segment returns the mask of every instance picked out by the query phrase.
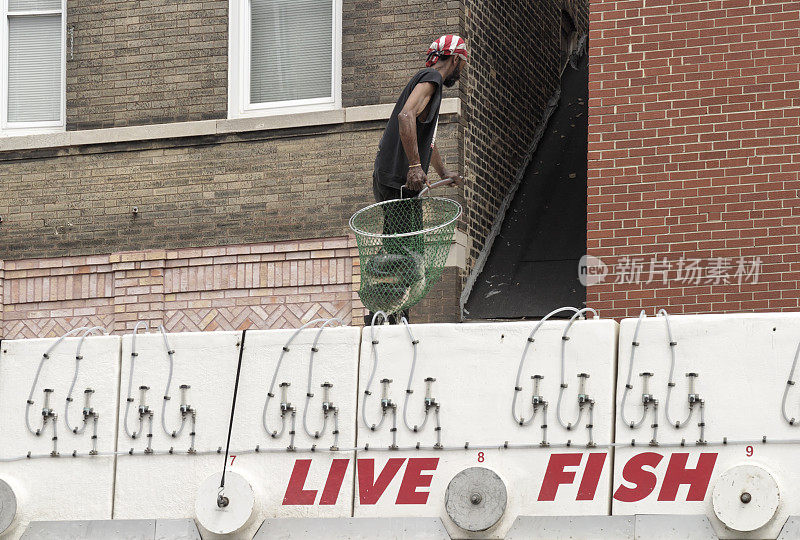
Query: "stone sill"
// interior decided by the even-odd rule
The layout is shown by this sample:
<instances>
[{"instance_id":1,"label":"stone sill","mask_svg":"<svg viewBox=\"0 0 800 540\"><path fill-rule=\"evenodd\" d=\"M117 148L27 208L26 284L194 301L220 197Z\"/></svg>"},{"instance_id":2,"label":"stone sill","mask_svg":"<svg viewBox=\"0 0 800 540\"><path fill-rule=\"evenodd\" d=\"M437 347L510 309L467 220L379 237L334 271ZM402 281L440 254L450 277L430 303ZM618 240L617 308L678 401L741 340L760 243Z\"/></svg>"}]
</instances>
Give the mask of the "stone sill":
<instances>
[{"instance_id":1,"label":"stone sill","mask_svg":"<svg viewBox=\"0 0 800 540\"><path fill-rule=\"evenodd\" d=\"M445 267L455 267L466 271L467 263L467 257L472 246L472 239L464 232L456 228L454 239L446 260Z\"/></svg>"},{"instance_id":2,"label":"stone sill","mask_svg":"<svg viewBox=\"0 0 800 540\"><path fill-rule=\"evenodd\" d=\"M302 127L385 120L390 117L395 104L382 104L365 106L351 107L328 111L277 115L253 118L210 120L74 131L0 138L0 152L15 151L151 140L229 134L258 131L286 129ZM447 98L442 100L440 113L461 115L461 98Z\"/></svg>"}]
</instances>

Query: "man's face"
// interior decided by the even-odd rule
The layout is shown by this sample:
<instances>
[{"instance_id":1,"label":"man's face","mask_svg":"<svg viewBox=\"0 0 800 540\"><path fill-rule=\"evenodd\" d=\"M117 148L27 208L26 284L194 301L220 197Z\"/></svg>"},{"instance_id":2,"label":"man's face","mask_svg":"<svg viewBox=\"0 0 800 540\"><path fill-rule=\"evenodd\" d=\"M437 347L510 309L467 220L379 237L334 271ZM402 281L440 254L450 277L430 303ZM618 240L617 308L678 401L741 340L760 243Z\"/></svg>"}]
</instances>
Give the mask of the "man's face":
<instances>
[{"instance_id":1,"label":"man's face","mask_svg":"<svg viewBox=\"0 0 800 540\"><path fill-rule=\"evenodd\" d=\"M456 82L460 79L462 67L464 62L461 57L456 56L453 60L454 64L454 68L452 72L443 82L444 86L449 87L454 86Z\"/></svg>"}]
</instances>

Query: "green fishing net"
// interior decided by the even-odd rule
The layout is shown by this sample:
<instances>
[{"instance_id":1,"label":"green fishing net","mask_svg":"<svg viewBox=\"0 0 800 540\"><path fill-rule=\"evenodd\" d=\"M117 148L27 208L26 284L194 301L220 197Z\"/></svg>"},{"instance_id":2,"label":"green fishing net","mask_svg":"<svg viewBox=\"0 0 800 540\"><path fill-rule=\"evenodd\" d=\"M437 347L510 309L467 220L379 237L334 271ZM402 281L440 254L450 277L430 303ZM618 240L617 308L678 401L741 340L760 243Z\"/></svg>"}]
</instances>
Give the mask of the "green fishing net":
<instances>
[{"instance_id":1,"label":"green fishing net","mask_svg":"<svg viewBox=\"0 0 800 540\"><path fill-rule=\"evenodd\" d=\"M388 314L396 313L413 306L423 299L433 285L440 279L453 239L456 223L461 213L461 206L453 200L439 197L418 197L381 202L367 207L352 216L350 226L355 234L359 253L361 274L359 295L364 306L373 312L382 311Z\"/></svg>"}]
</instances>

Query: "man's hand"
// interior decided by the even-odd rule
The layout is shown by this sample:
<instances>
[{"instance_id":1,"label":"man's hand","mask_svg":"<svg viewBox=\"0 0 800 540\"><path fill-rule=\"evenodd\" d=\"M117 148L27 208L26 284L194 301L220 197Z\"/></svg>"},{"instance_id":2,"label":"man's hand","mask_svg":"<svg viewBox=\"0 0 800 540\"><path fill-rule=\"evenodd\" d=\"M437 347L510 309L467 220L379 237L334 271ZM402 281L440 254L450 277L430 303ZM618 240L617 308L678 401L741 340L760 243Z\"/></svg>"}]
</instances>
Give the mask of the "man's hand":
<instances>
[{"instance_id":1,"label":"man's hand","mask_svg":"<svg viewBox=\"0 0 800 540\"><path fill-rule=\"evenodd\" d=\"M451 180L447 185L451 185L455 184L455 185L460 187L464 185L465 181L464 177L458 174L452 173L446 170L442 176L442 180Z\"/></svg>"},{"instance_id":2,"label":"man's hand","mask_svg":"<svg viewBox=\"0 0 800 540\"><path fill-rule=\"evenodd\" d=\"M427 184L429 187L427 176L421 167L417 166L409 169L407 176L407 181L405 185L405 188L410 190L420 192Z\"/></svg>"}]
</instances>

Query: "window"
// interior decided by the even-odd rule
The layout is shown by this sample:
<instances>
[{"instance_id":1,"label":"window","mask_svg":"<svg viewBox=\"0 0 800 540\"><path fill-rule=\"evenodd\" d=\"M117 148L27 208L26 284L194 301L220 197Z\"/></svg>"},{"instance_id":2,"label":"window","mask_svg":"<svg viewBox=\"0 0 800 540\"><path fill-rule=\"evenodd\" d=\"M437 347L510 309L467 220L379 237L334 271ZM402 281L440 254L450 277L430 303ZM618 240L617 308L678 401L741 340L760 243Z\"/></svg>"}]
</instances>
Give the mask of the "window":
<instances>
[{"instance_id":1,"label":"window","mask_svg":"<svg viewBox=\"0 0 800 540\"><path fill-rule=\"evenodd\" d=\"M230 20L229 117L245 117L296 112L306 112L335 109L341 107L341 0L231 0Z\"/></svg>"},{"instance_id":2,"label":"window","mask_svg":"<svg viewBox=\"0 0 800 540\"><path fill-rule=\"evenodd\" d=\"M2 104L0 116L0 133L7 135L60 131L64 130L65 60L65 0L0 0L3 20L0 36L2 40Z\"/></svg>"}]
</instances>

